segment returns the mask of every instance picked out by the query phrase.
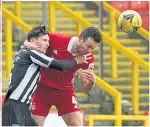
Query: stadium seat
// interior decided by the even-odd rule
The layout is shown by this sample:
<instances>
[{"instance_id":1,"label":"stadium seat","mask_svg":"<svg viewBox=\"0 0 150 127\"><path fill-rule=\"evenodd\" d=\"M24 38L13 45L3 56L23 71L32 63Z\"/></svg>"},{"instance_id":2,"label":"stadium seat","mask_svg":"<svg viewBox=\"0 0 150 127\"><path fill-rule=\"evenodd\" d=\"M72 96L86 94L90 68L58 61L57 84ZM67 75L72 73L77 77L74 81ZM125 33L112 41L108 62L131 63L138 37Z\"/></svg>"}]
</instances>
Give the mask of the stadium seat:
<instances>
[{"instance_id":1,"label":"stadium seat","mask_svg":"<svg viewBox=\"0 0 150 127\"><path fill-rule=\"evenodd\" d=\"M142 1L131 1L130 8L131 6L131 9L139 12L148 11L149 7L149 2L144 1L146 2Z\"/></svg>"},{"instance_id":2,"label":"stadium seat","mask_svg":"<svg viewBox=\"0 0 150 127\"><path fill-rule=\"evenodd\" d=\"M122 2L116 1L112 1L111 4L114 8L120 11L122 11L123 5L122 7Z\"/></svg>"},{"instance_id":3,"label":"stadium seat","mask_svg":"<svg viewBox=\"0 0 150 127\"><path fill-rule=\"evenodd\" d=\"M130 2L128 1L120 2L122 1L112 1L111 4L113 7L122 12L123 11L130 9Z\"/></svg>"},{"instance_id":4,"label":"stadium seat","mask_svg":"<svg viewBox=\"0 0 150 127\"><path fill-rule=\"evenodd\" d=\"M145 110L144 115L149 115L150 111L146 111Z\"/></svg>"},{"instance_id":5,"label":"stadium seat","mask_svg":"<svg viewBox=\"0 0 150 127\"><path fill-rule=\"evenodd\" d=\"M123 7L123 11L131 9L130 8L130 1L125 1L123 2L122 3Z\"/></svg>"},{"instance_id":6,"label":"stadium seat","mask_svg":"<svg viewBox=\"0 0 150 127\"><path fill-rule=\"evenodd\" d=\"M149 16L147 15L145 16L143 16L142 21L142 25L144 28L148 30L149 28Z\"/></svg>"},{"instance_id":7,"label":"stadium seat","mask_svg":"<svg viewBox=\"0 0 150 127\"><path fill-rule=\"evenodd\" d=\"M0 103L1 101L0 105L0 109L1 109L5 99L5 97L6 96L2 95L0 97Z\"/></svg>"},{"instance_id":8,"label":"stadium seat","mask_svg":"<svg viewBox=\"0 0 150 127\"><path fill-rule=\"evenodd\" d=\"M136 2L137 1L131 1L131 2L130 6L132 10L139 11L141 8L141 2L140 1Z\"/></svg>"},{"instance_id":9,"label":"stadium seat","mask_svg":"<svg viewBox=\"0 0 150 127\"><path fill-rule=\"evenodd\" d=\"M6 96L2 95L2 105L4 103L5 97Z\"/></svg>"}]
</instances>

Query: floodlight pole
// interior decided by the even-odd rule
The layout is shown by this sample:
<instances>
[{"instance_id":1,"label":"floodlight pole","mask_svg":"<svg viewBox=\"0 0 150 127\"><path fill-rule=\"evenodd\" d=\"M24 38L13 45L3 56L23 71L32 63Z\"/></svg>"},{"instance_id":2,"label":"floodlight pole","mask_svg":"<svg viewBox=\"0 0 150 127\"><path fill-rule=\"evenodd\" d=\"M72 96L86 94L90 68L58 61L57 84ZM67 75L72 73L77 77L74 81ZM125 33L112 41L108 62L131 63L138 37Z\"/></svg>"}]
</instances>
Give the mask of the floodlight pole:
<instances>
[{"instance_id":1,"label":"floodlight pole","mask_svg":"<svg viewBox=\"0 0 150 127\"><path fill-rule=\"evenodd\" d=\"M46 9L47 11L46 4L47 4L46 1L43 1L42 4L42 23L43 25L47 25L47 20L46 22L47 18L47 13Z\"/></svg>"},{"instance_id":2,"label":"floodlight pole","mask_svg":"<svg viewBox=\"0 0 150 127\"><path fill-rule=\"evenodd\" d=\"M99 75L102 79L103 77L103 41L102 41L99 46L100 46L99 55L100 59L99 57L99 66L100 64L99 69ZM103 30L103 5L102 1L99 1L99 6L98 4L99 8L98 12L99 22L99 26L100 30Z\"/></svg>"}]
</instances>

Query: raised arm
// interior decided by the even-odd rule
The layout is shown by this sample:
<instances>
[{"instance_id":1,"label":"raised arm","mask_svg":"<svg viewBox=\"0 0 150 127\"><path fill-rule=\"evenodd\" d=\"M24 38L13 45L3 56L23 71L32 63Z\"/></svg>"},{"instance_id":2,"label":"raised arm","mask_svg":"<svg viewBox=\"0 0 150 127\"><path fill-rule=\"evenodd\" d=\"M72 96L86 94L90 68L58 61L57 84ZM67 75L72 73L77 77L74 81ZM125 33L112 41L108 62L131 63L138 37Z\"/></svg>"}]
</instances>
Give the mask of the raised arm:
<instances>
[{"instance_id":1,"label":"raised arm","mask_svg":"<svg viewBox=\"0 0 150 127\"><path fill-rule=\"evenodd\" d=\"M33 63L34 61L34 63L46 68L51 68L61 70L67 70L72 68L78 64L87 63L86 59L87 60L92 58L91 57L87 57L90 55L82 56L77 56L73 59L69 60L57 60L53 58L51 58L43 54L38 52L39 51L33 50L31 50L31 54L30 57L32 61Z\"/></svg>"}]
</instances>

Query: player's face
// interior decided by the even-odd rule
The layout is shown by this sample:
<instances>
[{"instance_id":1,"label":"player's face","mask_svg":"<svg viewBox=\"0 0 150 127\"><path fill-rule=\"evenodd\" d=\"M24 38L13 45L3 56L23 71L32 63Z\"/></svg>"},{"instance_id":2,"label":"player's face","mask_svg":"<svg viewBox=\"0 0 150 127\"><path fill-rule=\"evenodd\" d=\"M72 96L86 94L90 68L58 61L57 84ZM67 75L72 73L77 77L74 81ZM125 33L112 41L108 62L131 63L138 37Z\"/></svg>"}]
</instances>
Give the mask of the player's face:
<instances>
[{"instance_id":1,"label":"player's face","mask_svg":"<svg viewBox=\"0 0 150 127\"><path fill-rule=\"evenodd\" d=\"M79 39L79 44L77 49L79 54L82 55L83 55L93 52L91 51L97 47L97 45L96 41L92 40L94 39L89 38L85 41L84 41L81 39Z\"/></svg>"},{"instance_id":2,"label":"player's face","mask_svg":"<svg viewBox=\"0 0 150 127\"><path fill-rule=\"evenodd\" d=\"M40 48L41 46L41 49L45 54L49 46L49 36L47 35L43 35L41 36L40 37L36 39L36 43Z\"/></svg>"}]
</instances>

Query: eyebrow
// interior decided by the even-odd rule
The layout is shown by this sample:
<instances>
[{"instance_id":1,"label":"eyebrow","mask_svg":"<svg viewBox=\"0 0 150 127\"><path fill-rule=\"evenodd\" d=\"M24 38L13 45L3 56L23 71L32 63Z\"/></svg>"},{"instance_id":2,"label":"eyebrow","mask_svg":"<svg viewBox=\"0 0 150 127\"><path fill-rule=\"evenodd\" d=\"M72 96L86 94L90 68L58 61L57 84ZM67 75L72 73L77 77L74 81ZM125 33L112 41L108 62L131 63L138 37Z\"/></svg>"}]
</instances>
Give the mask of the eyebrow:
<instances>
[{"instance_id":1,"label":"eyebrow","mask_svg":"<svg viewBox=\"0 0 150 127\"><path fill-rule=\"evenodd\" d=\"M93 50L94 48L94 46L93 48L91 44L87 45L92 48Z\"/></svg>"},{"instance_id":2,"label":"eyebrow","mask_svg":"<svg viewBox=\"0 0 150 127\"><path fill-rule=\"evenodd\" d=\"M46 40L50 41L50 39L43 39L45 42Z\"/></svg>"}]
</instances>

